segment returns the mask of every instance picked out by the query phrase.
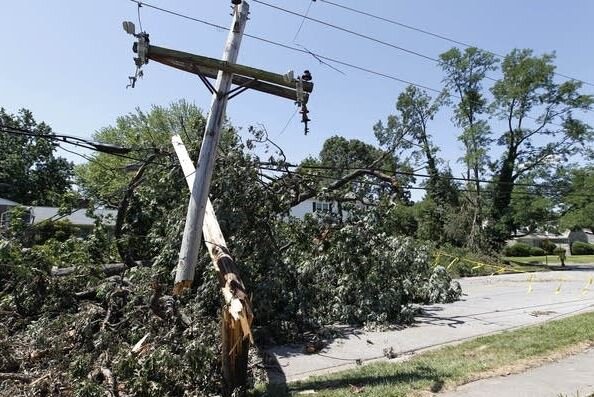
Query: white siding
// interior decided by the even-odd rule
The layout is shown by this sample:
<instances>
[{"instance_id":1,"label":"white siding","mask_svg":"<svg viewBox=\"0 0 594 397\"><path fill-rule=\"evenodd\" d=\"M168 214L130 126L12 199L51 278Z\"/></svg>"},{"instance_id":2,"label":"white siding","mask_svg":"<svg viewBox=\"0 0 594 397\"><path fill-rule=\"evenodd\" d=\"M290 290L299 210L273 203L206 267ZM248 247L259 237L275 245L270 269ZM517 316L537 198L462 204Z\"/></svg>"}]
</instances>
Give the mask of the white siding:
<instances>
[{"instance_id":1,"label":"white siding","mask_svg":"<svg viewBox=\"0 0 594 397\"><path fill-rule=\"evenodd\" d=\"M296 218L302 219L304 218L306 214L314 212L313 211L313 203L316 201L313 199L308 199L291 208L289 215Z\"/></svg>"},{"instance_id":2,"label":"white siding","mask_svg":"<svg viewBox=\"0 0 594 397\"><path fill-rule=\"evenodd\" d=\"M295 218L304 219L306 214L312 214L314 211L313 207L315 203L329 203L326 201L320 200L313 198L315 199L308 199L293 207L291 209L289 213L290 216ZM336 214L338 207L338 202L332 202L331 205L332 212ZM343 216L348 219L348 212L343 210Z\"/></svg>"}]
</instances>

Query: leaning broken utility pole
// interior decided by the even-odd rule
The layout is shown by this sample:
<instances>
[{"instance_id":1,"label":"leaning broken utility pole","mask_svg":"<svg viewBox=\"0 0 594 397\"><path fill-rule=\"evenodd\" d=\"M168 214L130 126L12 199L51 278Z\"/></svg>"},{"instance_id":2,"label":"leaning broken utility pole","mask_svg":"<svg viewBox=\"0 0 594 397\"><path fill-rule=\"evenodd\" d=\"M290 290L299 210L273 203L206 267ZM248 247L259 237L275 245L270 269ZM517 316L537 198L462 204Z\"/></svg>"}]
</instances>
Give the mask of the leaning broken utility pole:
<instances>
[{"instance_id":1,"label":"leaning broken utility pole","mask_svg":"<svg viewBox=\"0 0 594 397\"><path fill-rule=\"evenodd\" d=\"M130 80L130 86L134 87L137 79L143 75L142 66L152 60L197 75L212 94L211 110L208 116L204 137L195 170L189 170L193 167L181 140L173 141L188 182L193 179L184 232L176 272L174 293L179 294L192 285L200 244L200 229L204 235L206 244L218 274L220 286L224 295L226 307L223 311L222 333L223 337L223 376L225 384L223 390L225 396L231 395L236 389L241 389L246 385L248 341L251 337L251 322L253 317L249 300L237 268L228 250L208 197L209 189L214 167L221 126L223 122L227 101L248 89L252 89L292 100L300 107L306 135L309 123L307 104L313 85L309 71L305 71L301 77L294 78L293 72L281 75L250 67L236 64L240 44L249 12L249 6L245 0L233 0L233 19L222 60L191 54L150 45L148 33L142 32L136 35L134 23L124 21L124 30L138 39L133 48L138 55L135 59L136 73ZM217 77L214 85L207 79ZM231 90L232 83L237 86Z\"/></svg>"},{"instance_id":2,"label":"leaning broken utility pole","mask_svg":"<svg viewBox=\"0 0 594 397\"><path fill-rule=\"evenodd\" d=\"M202 228L211 179L212 177L220 134L220 129L224 120L225 111L232 82L232 73L224 71L219 71L213 90L211 108L207 121L204 135L196 168L196 174L190 197L175 279L175 292L178 293L191 286L193 280L198 253L200 246L200 237L199 233ZM231 64L236 63L243 34L249 11L249 5L244 1L235 8L233 22L228 37L222 60Z\"/></svg>"},{"instance_id":3,"label":"leaning broken utility pole","mask_svg":"<svg viewBox=\"0 0 594 397\"><path fill-rule=\"evenodd\" d=\"M225 387L230 393L233 389L244 387L247 379L247 371L249 343L254 341L251 335L251 324L253 316L249 299L235 262L230 254L210 200L207 199L204 221L202 229L205 243L218 276L219 282L226 306L223 311L223 319L221 327L222 339L222 367ZM174 135L171 140L186 179L189 190L193 187L195 179L195 169L188 153L179 135ZM249 339L244 338L249 335Z\"/></svg>"}]
</instances>

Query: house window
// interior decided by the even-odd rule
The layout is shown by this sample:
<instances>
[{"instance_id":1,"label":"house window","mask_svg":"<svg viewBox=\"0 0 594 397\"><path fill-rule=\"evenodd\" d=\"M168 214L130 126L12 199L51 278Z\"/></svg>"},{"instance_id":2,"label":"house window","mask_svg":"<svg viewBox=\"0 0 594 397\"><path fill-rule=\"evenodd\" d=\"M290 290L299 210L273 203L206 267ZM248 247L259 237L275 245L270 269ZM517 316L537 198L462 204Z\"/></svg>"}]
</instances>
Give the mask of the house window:
<instances>
[{"instance_id":1,"label":"house window","mask_svg":"<svg viewBox=\"0 0 594 397\"><path fill-rule=\"evenodd\" d=\"M313 202L313 212L319 212L317 211L324 212L331 212L332 210L332 203L324 202Z\"/></svg>"}]
</instances>

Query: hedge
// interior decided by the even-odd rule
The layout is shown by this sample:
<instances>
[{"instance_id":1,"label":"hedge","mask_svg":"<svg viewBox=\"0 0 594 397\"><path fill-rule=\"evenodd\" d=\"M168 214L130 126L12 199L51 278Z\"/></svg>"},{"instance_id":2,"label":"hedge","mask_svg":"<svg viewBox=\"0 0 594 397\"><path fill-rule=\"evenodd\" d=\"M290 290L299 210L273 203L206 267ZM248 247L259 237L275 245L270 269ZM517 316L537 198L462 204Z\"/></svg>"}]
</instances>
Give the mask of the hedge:
<instances>
[{"instance_id":1,"label":"hedge","mask_svg":"<svg viewBox=\"0 0 594 397\"><path fill-rule=\"evenodd\" d=\"M537 247L531 247L530 250L530 255L533 256L543 256L547 254L547 253L543 248Z\"/></svg>"},{"instance_id":2,"label":"hedge","mask_svg":"<svg viewBox=\"0 0 594 397\"><path fill-rule=\"evenodd\" d=\"M530 245L523 243L517 243L513 245L505 247L503 252L505 256L512 257L519 257L530 256L532 247Z\"/></svg>"},{"instance_id":3,"label":"hedge","mask_svg":"<svg viewBox=\"0 0 594 397\"><path fill-rule=\"evenodd\" d=\"M578 241L575 242L571 244L571 251L572 255L589 255L594 254L594 245Z\"/></svg>"}]
</instances>

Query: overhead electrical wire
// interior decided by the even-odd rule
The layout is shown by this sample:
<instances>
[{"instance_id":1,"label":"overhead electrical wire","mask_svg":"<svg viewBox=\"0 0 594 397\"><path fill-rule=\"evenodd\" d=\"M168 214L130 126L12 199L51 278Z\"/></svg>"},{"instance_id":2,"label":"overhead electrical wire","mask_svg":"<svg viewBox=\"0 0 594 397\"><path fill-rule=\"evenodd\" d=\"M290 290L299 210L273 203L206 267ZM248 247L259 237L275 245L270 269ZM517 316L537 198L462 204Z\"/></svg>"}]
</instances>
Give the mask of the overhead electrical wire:
<instances>
[{"instance_id":1,"label":"overhead electrical wire","mask_svg":"<svg viewBox=\"0 0 594 397\"><path fill-rule=\"evenodd\" d=\"M0 124L0 132L16 135L41 138L65 143L90 150L99 152L139 162L145 161L127 154L133 151L144 151L161 152L161 150L155 147L149 148L141 148L125 147L113 144L97 142L67 134L41 133L18 127L12 127Z\"/></svg>"},{"instance_id":2,"label":"overhead electrical wire","mask_svg":"<svg viewBox=\"0 0 594 397\"><path fill-rule=\"evenodd\" d=\"M441 34L436 33L397 21L397 20L384 17L351 7L328 0L319 0L320 2L352 12L395 25L411 30L430 36L455 44L468 48L477 48L484 52L503 60L505 56L489 50L483 49L471 44L462 41L456 40ZM594 86L594 83L558 72L554 72L554 74L565 79L577 81L585 85Z\"/></svg>"},{"instance_id":3,"label":"overhead electrical wire","mask_svg":"<svg viewBox=\"0 0 594 397\"><path fill-rule=\"evenodd\" d=\"M318 61L322 60L330 62L373 75L401 83L414 86L438 94L442 94L443 90L434 88L423 84L417 83L397 77L397 76L378 71L346 61L324 55L300 48L248 33L244 33L244 36L258 41L282 48L314 57ZM143 5L161 12L199 23L218 29L227 30L224 26L198 18L190 16L174 11L160 7L138 0L128 0L134 3ZM537 117L527 116L526 118L536 121L540 121ZM551 121L548 124L554 125L559 127L563 127L562 125ZM458 99L464 99L457 95L450 95Z\"/></svg>"},{"instance_id":4,"label":"overhead electrical wire","mask_svg":"<svg viewBox=\"0 0 594 397\"><path fill-rule=\"evenodd\" d=\"M308 12L302 14L259 0L251 0L255 2L301 18L315 22L383 45L435 62L440 62L437 58L384 41L325 21L310 17ZM378 75L435 92L441 93L441 90L439 90L411 82L355 65L351 64L347 62L332 58L277 42L261 37L245 33L244 36L295 51L308 54L321 59L369 73ZM353 12L357 12L367 16L386 21L436 37L445 40L467 47L475 47L469 44L451 39L444 36L420 29L369 13L345 6L326 0L319 1L335 6L341 7ZM138 5L145 6L172 15L210 26L219 29L225 30L228 29L224 26L178 12L160 7L138 0L130 0ZM577 81L587 85L594 86L594 84L581 79L576 78L556 72L554 74L564 78ZM504 56L487 50L482 50L499 58L504 58Z\"/></svg>"},{"instance_id":5,"label":"overhead electrical wire","mask_svg":"<svg viewBox=\"0 0 594 397\"><path fill-rule=\"evenodd\" d=\"M294 36L293 41L294 42L296 41L298 36L302 29L305 23L306 19L304 18L303 18ZM305 14L305 15L309 15L310 10L312 5L315 0L310 0L306 11Z\"/></svg>"},{"instance_id":6,"label":"overhead electrical wire","mask_svg":"<svg viewBox=\"0 0 594 397\"><path fill-rule=\"evenodd\" d=\"M342 32L380 44L384 46L416 56L434 62L439 62L439 59L392 43L349 29L340 26L335 24L312 17L306 14L301 14L273 4L271 4L261 0L251 0L254 2L279 11L313 22L323 25Z\"/></svg>"},{"instance_id":7,"label":"overhead electrical wire","mask_svg":"<svg viewBox=\"0 0 594 397\"><path fill-rule=\"evenodd\" d=\"M260 0L251 0L254 2L279 11L314 22L339 31L374 42L378 44L422 58L439 64L440 60L432 56L391 43L341 26L309 16L308 13L303 14ZM440 38L469 48L474 46L453 40L447 39L443 36L435 34L403 24L388 20L382 17L363 12L359 13L382 20L392 22L401 26ZM594 84L556 72L554 74L567 79L577 81L587 85L594 86ZM338 5L333 2L321 0L323 2L353 11L356 11L349 7ZM503 60L505 56L485 50L481 50ZM497 81L494 77L485 76L486 80Z\"/></svg>"},{"instance_id":8,"label":"overhead electrical wire","mask_svg":"<svg viewBox=\"0 0 594 397\"><path fill-rule=\"evenodd\" d=\"M282 163L277 165L291 168L312 169L317 170L348 171L365 170L365 167L337 167L317 165L299 165L288 163ZM385 174L417 177L424 178L432 178L432 175L415 172L403 171L395 171L379 168L370 168L371 170L385 173ZM505 183L492 180L467 178L444 175L439 175L438 178L448 180L477 183L475 182L490 184L507 184ZM531 187L557 189L559 186L540 184L520 183L508 183L511 185L521 187ZM274 166L274 163L265 162L260 165L269 166Z\"/></svg>"},{"instance_id":9,"label":"overhead electrical wire","mask_svg":"<svg viewBox=\"0 0 594 397\"><path fill-rule=\"evenodd\" d=\"M340 180L342 178L325 175L293 171L285 169L272 168L263 166L260 166L259 169L266 171L284 173L290 175L302 176L307 177L336 181ZM574 197L581 197L594 198L594 193L590 194L583 193L563 192L548 192L548 194L553 194L568 195ZM512 191L511 195L520 196L528 196L543 197L544 193L540 192L520 191ZM356 183L378 187L386 187L387 182L382 183L370 181L353 181ZM418 186L400 186L404 190L428 190L428 187ZM475 193L476 191L468 189L457 189L458 191L463 192ZM490 190L483 190L483 194L493 194L497 192ZM538 185L532 185L537 188L541 187ZM447 179L449 177L443 176Z\"/></svg>"},{"instance_id":10,"label":"overhead electrical wire","mask_svg":"<svg viewBox=\"0 0 594 397\"><path fill-rule=\"evenodd\" d=\"M258 168L265 171L285 173L288 174L336 181L341 178L325 175L293 171L273 167L273 163L258 163ZM348 171L361 170L365 168L349 167L338 167L307 165L298 165L286 163L281 165L290 168L298 168L315 170ZM61 135L45 134L40 134L29 130L19 129L12 131L4 126L0 126L0 132L12 133L18 135L35 136L45 138L61 138ZM400 175L405 176L427 178L432 176L416 172L400 171L394 171L382 169L372 169L392 176ZM103 164L99 161L88 157L80 153L68 150L59 144L56 145L61 149L81 157L90 162L96 163L102 168L111 172L117 172L118 170ZM531 187L539 189L558 189L559 187L551 185L537 184L515 183L514 186L523 187ZM558 192L548 192L548 194L556 194L569 195L575 197L594 197L594 194L583 194L571 192ZM439 178L456 181L476 182L477 180L444 175L440 175ZM101 153L105 153L98 148L93 147L89 147L78 142L61 141L64 143L87 148ZM542 193L536 192L520 192L514 191L511 195L536 196L542 196ZM356 181L356 183L372 186L380 187L384 187L387 185L376 182L368 181ZM401 186L405 190L428 190L428 187L416 186ZM478 182L485 183L497 183L497 181L482 180L478 180ZM466 189L456 189L462 192L474 192L474 191ZM132 159L141 162L145 160L132 158L126 155L125 158ZM121 157L122 155L118 153L107 153L108 154ZM185 179L197 171L182 176ZM158 166L167 167L162 163L154 163ZM484 190L483 193L492 193L494 191ZM69 214L67 214L56 219L61 219Z\"/></svg>"},{"instance_id":11,"label":"overhead electrical wire","mask_svg":"<svg viewBox=\"0 0 594 397\"><path fill-rule=\"evenodd\" d=\"M27 129L0 124L0 128L3 132L26 136L37 137L56 140L60 140L64 141L69 140L77 141L89 149L95 148L99 151L112 154L114 153L123 154L128 153L134 149L129 148L125 148L118 145L101 143L78 137L66 134L46 133L42 133Z\"/></svg>"},{"instance_id":12,"label":"overhead electrical wire","mask_svg":"<svg viewBox=\"0 0 594 397\"><path fill-rule=\"evenodd\" d=\"M296 52L304 54L353 69L361 71L405 84L412 85L438 94L443 91L437 89L400 78L396 76L381 72L376 71L365 67L356 65L351 63L300 48L248 33L244 33L244 36L258 41ZM134 3L140 3L144 6L157 10L161 12L196 22L218 29L227 30L224 26L207 21L199 18L193 17L174 11L160 7L138 0L129 0Z\"/></svg>"}]
</instances>

